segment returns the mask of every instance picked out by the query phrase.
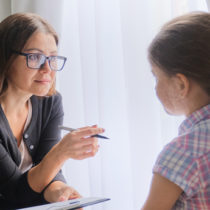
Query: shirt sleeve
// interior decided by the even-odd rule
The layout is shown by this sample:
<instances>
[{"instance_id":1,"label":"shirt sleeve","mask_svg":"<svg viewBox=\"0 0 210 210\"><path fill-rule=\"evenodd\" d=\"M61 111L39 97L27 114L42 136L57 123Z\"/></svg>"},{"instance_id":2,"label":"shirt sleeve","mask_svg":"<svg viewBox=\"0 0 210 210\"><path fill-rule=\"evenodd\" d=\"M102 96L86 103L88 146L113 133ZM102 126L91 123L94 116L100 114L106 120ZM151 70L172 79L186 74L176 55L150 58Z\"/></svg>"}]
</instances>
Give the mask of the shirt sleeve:
<instances>
[{"instance_id":1,"label":"shirt sleeve","mask_svg":"<svg viewBox=\"0 0 210 210\"><path fill-rule=\"evenodd\" d=\"M187 196L191 197L199 190L201 186L198 167L198 160L186 149L184 145L179 143L180 142L176 139L172 141L172 142L165 146L161 153L159 155L153 169L153 173L157 173L174 183L180 187L187 195Z\"/></svg>"}]
</instances>

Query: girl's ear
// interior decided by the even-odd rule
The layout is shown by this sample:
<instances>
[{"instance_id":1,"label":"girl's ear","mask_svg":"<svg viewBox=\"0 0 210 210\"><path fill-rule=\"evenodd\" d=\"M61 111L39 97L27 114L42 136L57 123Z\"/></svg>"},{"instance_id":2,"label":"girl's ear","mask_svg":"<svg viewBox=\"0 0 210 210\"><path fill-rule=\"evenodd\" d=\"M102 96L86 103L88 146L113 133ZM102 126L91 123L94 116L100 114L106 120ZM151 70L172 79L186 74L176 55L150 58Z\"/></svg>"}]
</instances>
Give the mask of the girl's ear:
<instances>
[{"instance_id":1,"label":"girl's ear","mask_svg":"<svg viewBox=\"0 0 210 210\"><path fill-rule=\"evenodd\" d=\"M184 98L188 95L190 86L190 82L188 78L184 75L180 73L177 73L175 77L177 89L179 92L179 96L182 98Z\"/></svg>"}]
</instances>

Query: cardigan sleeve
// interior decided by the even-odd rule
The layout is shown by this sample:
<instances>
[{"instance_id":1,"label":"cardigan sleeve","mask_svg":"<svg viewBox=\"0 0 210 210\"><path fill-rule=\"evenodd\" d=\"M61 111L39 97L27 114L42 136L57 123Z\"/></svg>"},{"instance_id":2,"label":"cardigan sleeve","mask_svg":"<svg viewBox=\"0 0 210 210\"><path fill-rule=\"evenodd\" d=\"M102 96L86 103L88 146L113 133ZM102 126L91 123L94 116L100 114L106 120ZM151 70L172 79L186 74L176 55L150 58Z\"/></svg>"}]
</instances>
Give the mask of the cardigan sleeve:
<instances>
[{"instance_id":1,"label":"cardigan sleeve","mask_svg":"<svg viewBox=\"0 0 210 210\"><path fill-rule=\"evenodd\" d=\"M63 110L62 99L61 95L58 93L52 97L51 100L47 100L43 102L42 111L42 123L41 134L38 147L37 150L34 160L35 164L38 164L54 145L58 143L61 139L61 132L58 126L63 124L63 118L64 114ZM57 174L52 181L59 181L66 182L61 170Z\"/></svg>"},{"instance_id":2,"label":"cardigan sleeve","mask_svg":"<svg viewBox=\"0 0 210 210\"><path fill-rule=\"evenodd\" d=\"M0 193L6 200L10 200L11 203L19 203L28 205L36 203L43 203L40 201L44 201L43 196L41 193L37 193L30 188L27 181L27 172L23 174L22 173L17 166L8 153L5 149L5 148L1 143L0 145Z\"/></svg>"},{"instance_id":3,"label":"cardigan sleeve","mask_svg":"<svg viewBox=\"0 0 210 210\"><path fill-rule=\"evenodd\" d=\"M37 116L36 115L35 122L30 123L34 126L29 126L28 133L30 133L30 143L33 143L34 147L33 152L30 151L32 156L34 166L37 165L49 151L61 138L61 133L57 125L61 125L63 122L63 114L62 99L60 94L57 94L50 97L42 98L36 98L36 102L37 101L35 111L33 110ZM26 206L43 203L45 202L42 193L38 193L32 190L29 185L27 180L27 176L28 172L22 173L18 167L18 162L13 158L19 156L13 153L18 153L16 145L14 148L8 148L8 145L3 145L0 138L0 197L1 195L8 201L9 201ZM65 182L65 179L61 171L53 178L52 182L57 180ZM29 139L25 142L29 148L30 150L30 145L28 145ZM10 154L11 149L13 154Z\"/></svg>"}]
</instances>

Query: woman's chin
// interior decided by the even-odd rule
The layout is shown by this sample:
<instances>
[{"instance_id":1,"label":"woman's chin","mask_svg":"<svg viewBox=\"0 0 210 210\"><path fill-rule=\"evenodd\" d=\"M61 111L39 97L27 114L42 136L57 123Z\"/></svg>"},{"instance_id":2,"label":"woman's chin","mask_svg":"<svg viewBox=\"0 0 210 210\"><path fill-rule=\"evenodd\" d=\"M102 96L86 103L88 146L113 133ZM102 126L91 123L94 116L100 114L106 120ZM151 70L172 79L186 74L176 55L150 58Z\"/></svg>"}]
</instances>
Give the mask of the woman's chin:
<instances>
[{"instance_id":1,"label":"woman's chin","mask_svg":"<svg viewBox=\"0 0 210 210\"><path fill-rule=\"evenodd\" d=\"M34 95L42 97L48 95L49 90L45 91L35 91L33 95Z\"/></svg>"}]
</instances>

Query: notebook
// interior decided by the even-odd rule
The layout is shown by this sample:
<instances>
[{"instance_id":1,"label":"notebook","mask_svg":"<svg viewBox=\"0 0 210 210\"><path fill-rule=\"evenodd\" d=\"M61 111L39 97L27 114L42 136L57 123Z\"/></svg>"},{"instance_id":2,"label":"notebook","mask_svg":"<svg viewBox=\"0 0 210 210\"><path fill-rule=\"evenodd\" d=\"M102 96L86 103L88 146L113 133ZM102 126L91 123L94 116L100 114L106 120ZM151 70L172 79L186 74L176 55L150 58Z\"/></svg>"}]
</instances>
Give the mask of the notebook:
<instances>
[{"instance_id":1,"label":"notebook","mask_svg":"<svg viewBox=\"0 0 210 210\"><path fill-rule=\"evenodd\" d=\"M74 199L70 200L61 202L57 202L49 204L43 205L27 208L23 208L20 210L71 210L80 208L96 204L110 200L110 198L92 197L88 197L84 198Z\"/></svg>"}]
</instances>

